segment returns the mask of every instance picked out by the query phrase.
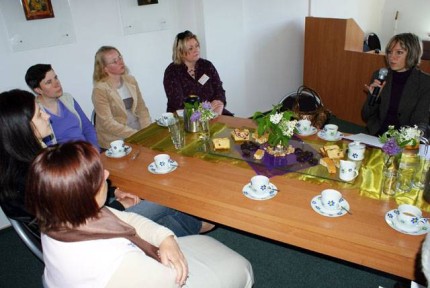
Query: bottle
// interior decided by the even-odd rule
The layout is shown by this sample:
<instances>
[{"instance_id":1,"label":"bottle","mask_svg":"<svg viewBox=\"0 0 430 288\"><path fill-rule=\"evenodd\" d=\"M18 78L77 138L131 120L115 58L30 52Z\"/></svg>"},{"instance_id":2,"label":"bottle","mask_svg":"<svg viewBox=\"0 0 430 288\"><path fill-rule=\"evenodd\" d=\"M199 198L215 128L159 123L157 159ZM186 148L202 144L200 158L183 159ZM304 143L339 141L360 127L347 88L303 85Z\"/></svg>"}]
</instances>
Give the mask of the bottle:
<instances>
[{"instance_id":1,"label":"bottle","mask_svg":"<svg viewBox=\"0 0 430 288\"><path fill-rule=\"evenodd\" d=\"M197 110L200 103L200 99L198 96L194 95L190 95L185 99L184 104L184 127L186 131L191 132L198 132L199 130L199 125L198 121L193 122L192 120L191 122L191 115Z\"/></svg>"}]
</instances>

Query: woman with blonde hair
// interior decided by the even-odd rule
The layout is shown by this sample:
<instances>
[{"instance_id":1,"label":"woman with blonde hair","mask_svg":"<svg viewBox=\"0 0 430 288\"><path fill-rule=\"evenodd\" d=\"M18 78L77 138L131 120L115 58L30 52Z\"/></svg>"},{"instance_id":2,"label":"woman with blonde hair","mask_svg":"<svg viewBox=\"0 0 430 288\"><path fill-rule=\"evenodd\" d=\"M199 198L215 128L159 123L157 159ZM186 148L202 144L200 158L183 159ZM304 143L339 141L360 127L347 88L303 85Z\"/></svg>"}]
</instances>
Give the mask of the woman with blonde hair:
<instances>
[{"instance_id":1,"label":"woman with blonde hair","mask_svg":"<svg viewBox=\"0 0 430 288\"><path fill-rule=\"evenodd\" d=\"M103 46L96 52L94 66L92 100L96 115L96 129L99 143L102 148L108 149L111 142L118 139L123 139L128 137L140 130L148 126L151 122L149 111L144 101L136 79L133 76L129 75L122 56L117 48L109 46Z\"/></svg>"},{"instance_id":2,"label":"woman with blonde hair","mask_svg":"<svg viewBox=\"0 0 430 288\"><path fill-rule=\"evenodd\" d=\"M232 116L233 114L225 109L226 102L225 91L222 86L222 82L216 69L213 64L209 61L200 57L200 44L195 34L187 30L177 35L173 44L173 53L172 58L173 62L166 68L163 81L164 87L168 101L167 108L167 112L174 112L179 109L183 109L185 99L191 95L197 95L202 102L206 101L210 102L213 110L218 114L228 115Z\"/></svg>"}]
</instances>

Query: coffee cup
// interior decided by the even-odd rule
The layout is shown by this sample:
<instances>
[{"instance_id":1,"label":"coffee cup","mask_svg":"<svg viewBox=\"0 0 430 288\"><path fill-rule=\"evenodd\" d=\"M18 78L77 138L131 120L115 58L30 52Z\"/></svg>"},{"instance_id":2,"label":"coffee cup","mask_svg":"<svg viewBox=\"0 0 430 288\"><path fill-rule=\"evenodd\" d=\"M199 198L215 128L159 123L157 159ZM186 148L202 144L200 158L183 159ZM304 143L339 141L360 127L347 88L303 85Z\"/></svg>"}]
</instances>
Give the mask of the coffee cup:
<instances>
[{"instance_id":1,"label":"coffee cup","mask_svg":"<svg viewBox=\"0 0 430 288\"><path fill-rule=\"evenodd\" d=\"M342 199L342 195L339 191L332 189L326 189L321 192L321 202L323 207L329 210L338 210L341 208L340 205L340 200Z\"/></svg>"},{"instance_id":2,"label":"coffee cup","mask_svg":"<svg viewBox=\"0 0 430 288\"><path fill-rule=\"evenodd\" d=\"M365 147L365 145L357 141L355 141L348 144L348 159L356 161L359 161L364 159Z\"/></svg>"},{"instance_id":3,"label":"coffee cup","mask_svg":"<svg viewBox=\"0 0 430 288\"><path fill-rule=\"evenodd\" d=\"M125 155L125 144L123 140L116 140L110 143L110 150L112 154L113 155L118 156Z\"/></svg>"},{"instance_id":4,"label":"coffee cup","mask_svg":"<svg viewBox=\"0 0 430 288\"><path fill-rule=\"evenodd\" d=\"M269 188L269 178L265 176L261 175L257 175L251 178L251 188L257 193L261 194L266 192Z\"/></svg>"},{"instance_id":5,"label":"coffee cup","mask_svg":"<svg viewBox=\"0 0 430 288\"><path fill-rule=\"evenodd\" d=\"M413 230L417 229L426 223L427 223L427 218L423 218L421 210L417 207L413 205L407 204L402 204L398 206L398 208L397 223L399 227L408 230Z\"/></svg>"},{"instance_id":6,"label":"coffee cup","mask_svg":"<svg viewBox=\"0 0 430 288\"><path fill-rule=\"evenodd\" d=\"M311 121L310 121L307 119L302 119L297 122L297 130L298 130L300 134L308 134L310 132L311 126Z\"/></svg>"},{"instance_id":7,"label":"coffee cup","mask_svg":"<svg viewBox=\"0 0 430 288\"><path fill-rule=\"evenodd\" d=\"M346 160L340 160L339 177L342 180L346 181L350 181L354 179L358 176L358 171L355 162Z\"/></svg>"},{"instance_id":8,"label":"coffee cup","mask_svg":"<svg viewBox=\"0 0 430 288\"><path fill-rule=\"evenodd\" d=\"M170 112L167 112L162 114L160 119L159 120L160 123L167 126L168 125L173 121L175 120L174 114Z\"/></svg>"},{"instance_id":9,"label":"coffee cup","mask_svg":"<svg viewBox=\"0 0 430 288\"><path fill-rule=\"evenodd\" d=\"M170 160L170 156L167 154L159 154L154 157L154 162L156 167L158 171L166 171L170 169L171 165Z\"/></svg>"},{"instance_id":10,"label":"coffee cup","mask_svg":"<svg viewBox=\"0 0 430 288\"><path fill-rule=\"evenodd\" d=\"M327 139L335 139L337 137L338 131L338 126L334 124L326 124L323 130L325 135Z\"/></svg>"}]
</instances>

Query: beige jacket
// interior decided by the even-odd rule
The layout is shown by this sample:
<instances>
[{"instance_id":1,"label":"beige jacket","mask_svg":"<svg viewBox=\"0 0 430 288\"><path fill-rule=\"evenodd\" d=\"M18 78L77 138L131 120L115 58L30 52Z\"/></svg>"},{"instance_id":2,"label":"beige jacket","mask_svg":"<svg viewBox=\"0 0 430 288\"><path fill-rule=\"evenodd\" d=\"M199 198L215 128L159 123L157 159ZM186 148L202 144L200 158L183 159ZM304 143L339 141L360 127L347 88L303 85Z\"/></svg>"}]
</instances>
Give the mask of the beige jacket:
<instances>
[{"instance_id":1,"label":"beige jacket","mask_svg":"<svg viewBox=\"0 0 430 288\"><path fill-rule=\"evenodd\" d=\"M94 84L92 95L92 100L96 114L96 129L99 143L102 148L108 149L111 141L127 138L138 131L127 126L127 113L122 99L116 89L107 81L101 81ZM151 121L149 111L145 104L137 82L133 76L127 75L122 76L123 83L129 90L133 100L132 112L138 117L141 127L144 128L150 125Z\"/></svg>"}]
</instances>

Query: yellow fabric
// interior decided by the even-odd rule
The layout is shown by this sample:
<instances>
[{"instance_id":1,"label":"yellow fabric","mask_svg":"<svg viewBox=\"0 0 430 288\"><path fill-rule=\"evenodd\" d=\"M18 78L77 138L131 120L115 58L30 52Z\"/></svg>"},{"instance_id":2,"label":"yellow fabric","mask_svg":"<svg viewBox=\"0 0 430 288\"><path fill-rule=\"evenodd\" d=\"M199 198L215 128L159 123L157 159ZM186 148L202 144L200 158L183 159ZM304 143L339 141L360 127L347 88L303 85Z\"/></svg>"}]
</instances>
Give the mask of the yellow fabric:
<instances>
[{"instance_id":1,"label":"yellow fabric","mask_svg":"<svg viewBox=\"0 0 430 288\"><path fill-rule=\"evenodd\" d=\"M325 177L318 176L326 174L325 167L318 165L293 173L287 173L282 177L297 179L310 182L316 184L329 183L334 189L358 189L361 196L367 197L375 199L386 200L393 198L399 204L407 203L415 205L423 210L430 212L430 205L422 198L423 190L414 188L408 193L398 193L394 196L388 196L382 193L381 189L383 177L382 173L384 157L382 150L378 148L366 147L365 159L362 161L359 175L353 183L348 183L334 180L335 176ZM138 132L125 140L128 142L141 145L155 150L167 152L175 152L185 156L194 157L208 161L215 162L227 162L240 167L247 167L251 169L247 162L237 158L225 157L216 154L210 153L210 144L199 141L198 137L198 133L186 133L185 147L178 151L174 147L169 134L168 128L159 126L155 122L148 127ZM221 134L227 128L224 124L218 123L211 123L210 128L211 135ZM305 141L317 150L321 146L327 142L319 140ZM340 144L342 149L346 149L348 142L344 142Z\"/></svg>"}]
</instances>

